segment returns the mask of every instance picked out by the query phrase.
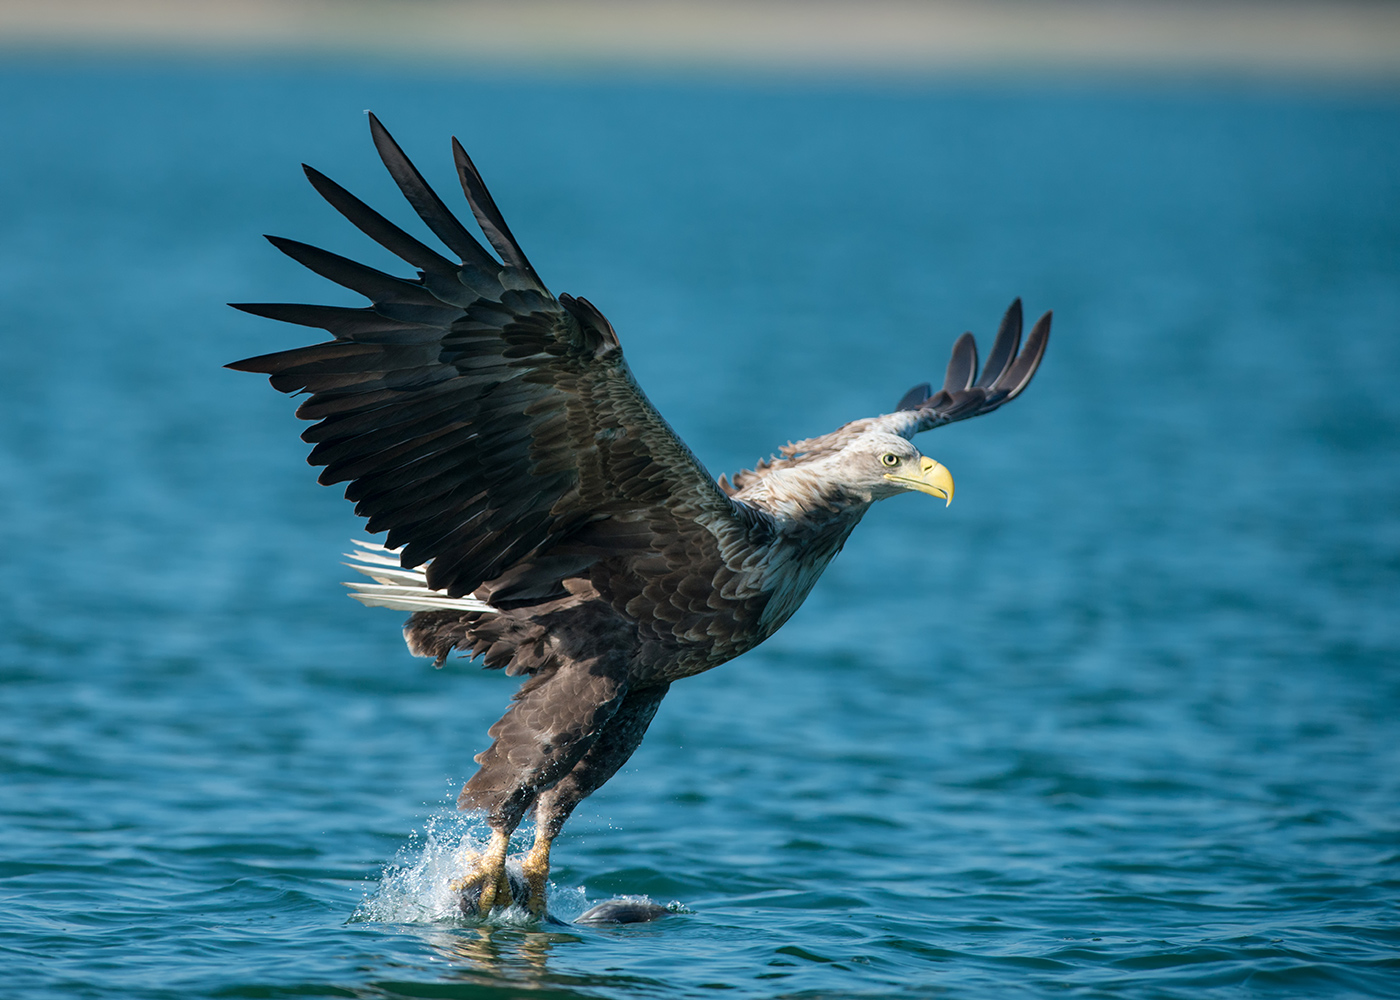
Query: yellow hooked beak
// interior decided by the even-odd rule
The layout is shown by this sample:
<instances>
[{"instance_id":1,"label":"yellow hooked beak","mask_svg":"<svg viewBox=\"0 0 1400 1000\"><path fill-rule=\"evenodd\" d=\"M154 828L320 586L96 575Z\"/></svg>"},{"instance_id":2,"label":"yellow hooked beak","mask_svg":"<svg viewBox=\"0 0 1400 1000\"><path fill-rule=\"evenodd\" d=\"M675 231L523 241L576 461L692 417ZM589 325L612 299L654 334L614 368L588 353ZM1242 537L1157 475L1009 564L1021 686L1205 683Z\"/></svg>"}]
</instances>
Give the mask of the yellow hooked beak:
<instances>
[{"instance_id":1,"label":"yellow hooked beak","mask_svg":"<svg viewBox=\"0 0 1400 1000\"><path fill-rule=\"evenodd\" d=\"M884 478L910 489L946 499L945 506L951 503L954 492L954 484L950 472L943 465L924 455L921 460L918 476L910 476L890 474L884 474Z\"/></svg>"}]
</instances>

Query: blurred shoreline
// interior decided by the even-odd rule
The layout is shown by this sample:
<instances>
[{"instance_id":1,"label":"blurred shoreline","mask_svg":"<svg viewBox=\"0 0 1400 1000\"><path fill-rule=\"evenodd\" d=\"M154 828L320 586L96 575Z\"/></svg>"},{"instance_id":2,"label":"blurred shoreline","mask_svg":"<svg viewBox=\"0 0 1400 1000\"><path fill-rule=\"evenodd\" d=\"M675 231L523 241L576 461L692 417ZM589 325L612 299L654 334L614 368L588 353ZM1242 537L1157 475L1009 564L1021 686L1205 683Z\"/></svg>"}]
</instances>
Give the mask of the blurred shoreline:
<instances>
[{"instance_id":1,"label":"blurred shoreline","mask_svg":"<svg viewBox=\"0 0 1400 1000\"><path fill-rule=\"evenodd\" d=\"M611 70L748 71L842 76L919 75L987 71L1207 74L1400 81L1400 3L1159 0L792 0L222 0L0 0L0 53L113 52L321 55L445 65L463 60L574 71Z\"/></svg>"}]
</instances>

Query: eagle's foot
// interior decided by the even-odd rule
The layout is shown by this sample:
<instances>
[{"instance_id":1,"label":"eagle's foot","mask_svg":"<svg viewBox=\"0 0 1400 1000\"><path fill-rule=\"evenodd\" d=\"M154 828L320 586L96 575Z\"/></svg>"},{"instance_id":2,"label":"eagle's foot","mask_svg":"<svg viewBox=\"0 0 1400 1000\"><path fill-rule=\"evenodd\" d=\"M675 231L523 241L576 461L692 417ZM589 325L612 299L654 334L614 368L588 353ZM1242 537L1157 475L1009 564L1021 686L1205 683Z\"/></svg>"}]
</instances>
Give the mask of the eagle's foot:
<instances>
[{"instance_id":1,"label":"eagle's foot","mask_svg":"<svg viewBox=\"0 0 1400 1000\"><path fill-rule=\"evenodd\" d=\"M459 906L463 913L470 915L484 915L497 908L506 909L515 901L505 864L509 838L507 833L495 831L485 854L471 854L466 861L474 867L468 874L449 883L451 890L459 895Z\"/></svg>"},{"instance_id":2,"label":"eagle's foot","mask_svg":"<svg viewBox=\"0 0 1400 1000\"><path fill-rule=\"evenodd\" d=\"M505 909L515 901L505 872L495 873L483 867L466 876L452 881L449 886L458 896L459 909L465 914L471 916L485 915L496 909Z\"/></svg>"}]
</instances>

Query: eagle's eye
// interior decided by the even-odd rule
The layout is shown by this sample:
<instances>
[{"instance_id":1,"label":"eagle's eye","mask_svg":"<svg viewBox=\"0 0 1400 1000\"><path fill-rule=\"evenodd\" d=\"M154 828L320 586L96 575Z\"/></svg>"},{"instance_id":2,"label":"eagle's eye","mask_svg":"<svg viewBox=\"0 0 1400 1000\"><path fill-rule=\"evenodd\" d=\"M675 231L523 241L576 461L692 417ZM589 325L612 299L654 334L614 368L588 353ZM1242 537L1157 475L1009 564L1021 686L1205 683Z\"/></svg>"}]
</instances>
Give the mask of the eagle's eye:
<instances>
[{"instance_id":1,"label":"eagle's eye","mask_svg":"<svg viewBox=\"0 0 1400 1000\"><path fill-rule=\"evenodd\" d=\"M899 459L894 453L887 453L883 455L881 460L884 465L888 467L896 467L899 463Z\"/></svg>"}]
</instances>

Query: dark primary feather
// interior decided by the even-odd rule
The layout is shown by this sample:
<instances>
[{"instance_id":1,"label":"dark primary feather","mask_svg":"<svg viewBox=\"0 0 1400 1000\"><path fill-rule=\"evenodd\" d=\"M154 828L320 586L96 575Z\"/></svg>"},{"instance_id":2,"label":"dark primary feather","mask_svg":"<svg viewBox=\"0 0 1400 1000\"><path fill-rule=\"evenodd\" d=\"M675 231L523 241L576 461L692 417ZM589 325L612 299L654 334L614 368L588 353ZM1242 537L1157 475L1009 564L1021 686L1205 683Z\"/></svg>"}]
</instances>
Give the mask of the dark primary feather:
<instances>
[{"instance_id":1,"label":"dark primary feather","mask_svg":"<svg viewBox=\"0 0 1400 1000\"><path fill-rule=\"evenodd\" d=\"M1021 300L1016 298L1003 317L990 354L980 376L975 383L975 387L986 388L994 384L1015 357L1019 348L1022 325L1022 309Z\"/></svg>"},{"instance_id":2,"label":"dark primary feather","mask_svg":"<svg viewBox=\"0 0 1400 1000\"><path fill-rule=\"evenodd\" d=\"M514 237L471 160L458 140L454 136L452 143L454 158L466 198L484 234L505 263L522 271L538 282L538 277Z\"/></svg>"},{"instance_id":3,"label":"dark primary feather","mask_svg":"<svg viewBox=\"0 0 1400 1000\"><path fill-rule=\"evenodd\" d=\"M339 185L308 165L303 164L303 170L317 192L349 221L372 239L409 263L423 270L446 276L454 275L459 267L382 216Z\"/></svg>"},{"instance_id":4,"label":"dark primary feather","mask_svg":"<svg viewBox=\"0 0 1400 1000\"><path fill-rule=\"evenodd\" d=\"M371 112L368 116L373 141L385 166L407 200L431 231L465 263L471 263L489 274L500 267L452 214L375 116Z\"/></svg>"},{"instance_id":5,"label":"dark primary feather","mask_svg":"<svg viewBox=\"0 0 1400 1000\"><path fill-rule=\"evenodd\" d=\"M924 382L910 389L900 400L895 409L899 411L918 409L931 394L931 383Z\"/></svg>"},{"instance_id":6,"label":"dark primary feather","mask_svg":"<svg viewBox=\"0 0 1400 1000\"><path fill-rule=\"evenodd\" d=\"M401 279L355 261L308 244L275 236L267 236L268 240L278 249L311 270L332 281L375 301L377 306L400 304L427 306L443 306L420 283Z\"/></svg>"},{"instance_id":7,"label":"dark primary feather","mask_svg":"<svg viewBox=\"0 0 1400 1000\"><path fill-rule=\"evenodd\" d=\"M975 339L970 332L964 334L955 342L945 376L943 392L952 393L968 389L976 376L978 365L978 356Z\"/></svg>"}]
</instances>

